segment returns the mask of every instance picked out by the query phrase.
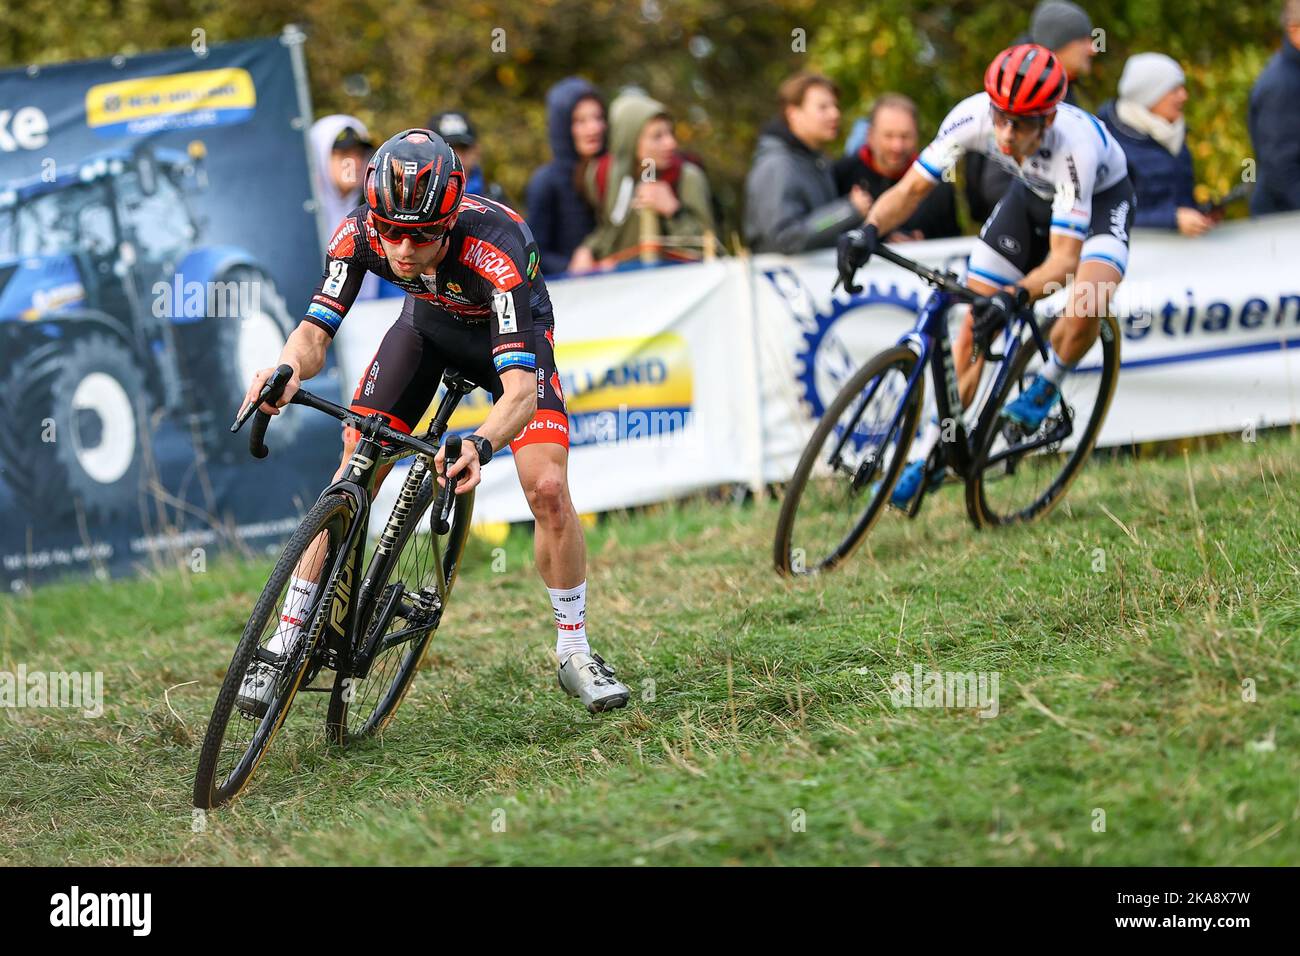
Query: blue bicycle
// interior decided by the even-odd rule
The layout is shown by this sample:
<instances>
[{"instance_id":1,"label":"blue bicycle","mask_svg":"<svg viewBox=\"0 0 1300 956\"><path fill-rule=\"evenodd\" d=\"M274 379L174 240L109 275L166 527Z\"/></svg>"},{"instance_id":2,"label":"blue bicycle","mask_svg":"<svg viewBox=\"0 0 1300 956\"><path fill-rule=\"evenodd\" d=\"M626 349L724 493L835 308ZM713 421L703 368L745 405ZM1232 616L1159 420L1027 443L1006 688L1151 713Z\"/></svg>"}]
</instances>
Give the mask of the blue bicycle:
<instances>
[{"instance_id":1,"label":"blue bicycle","mask_svg":"<svg viewBox=\"0 0 1300 956\"><path fill-rule=\"evenodd\" d=\"M1000 413L1026 389L1044 363L1055 316L1040 321L1029 307L1018 312L997 339L1002 354L989 352L972 402L963 410L949 336L949 309L973 303L979 296L959 282L957 274L932 270L882 245L875 254L911 272L935 288L912 329L891 348L876 355L847 380L819 422L785 490L775 538L774 561L780 574L812 574L834 569L860 545L889 502L916 435L925 393L925 369L930 366L941 436L927 458L921 488L903 513L915 518L927 493L951 474L965 482L967 513L977 528L1032 521L1045 515L1061 500L1092 451L1114 395L1119 372L1119 327L1113 316L1102 317L1096 342L1062 384L1060 401L1032 433Z\"/></svg>"}]
</instances>

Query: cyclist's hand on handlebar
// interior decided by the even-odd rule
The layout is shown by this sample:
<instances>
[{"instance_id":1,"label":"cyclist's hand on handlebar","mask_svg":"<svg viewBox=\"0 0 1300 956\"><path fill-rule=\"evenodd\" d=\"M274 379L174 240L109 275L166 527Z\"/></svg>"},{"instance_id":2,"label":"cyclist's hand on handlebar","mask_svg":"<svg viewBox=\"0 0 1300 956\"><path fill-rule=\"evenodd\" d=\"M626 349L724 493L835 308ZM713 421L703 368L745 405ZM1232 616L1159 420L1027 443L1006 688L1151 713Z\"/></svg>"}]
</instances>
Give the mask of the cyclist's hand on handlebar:
<instances>
[{"instance_id":1,"label":"cyclist's hand on handlebar","mask_svg":"<svg viewBox=\"0 0 1300 956\"><path fill-rule=\"evenodd\" d=\"M977 353L986 351L989 345L998 332L1005 328L1014 315L1028 304L1028 293L1023 288L1017 287L1013 291L1001 290L988 297L979 297L972 303L973 337Z\"/></svg>"},{"instance_id":2,"label":"cyclist's hand on handlebar","mask_svg":"<svg viewBox=\"0 0 1300 956\"><path fill-rule=\"evenodd\" d=\"M861 228L850 230L840 236L837 245L837 260L838 284L842 284L850 294L856 294L862 290L861 286L853 282L853 278L859 268L866 264L879 245L878 231L874 225L869 224Z\"/></svg>"},{"instance_id":3,"label":"cyclist's hand on handlebar","mask_svg":"<svg viewBox=\"0 0 1300 956\"><path fill-rule=\"evenodd\" d=\"M450 475L456 479L455 494L462 494L471 490L479 484L481 477L478 449L472 441L464 441L460 458L450 465ZM434 461L439 487L446 485L443 478L445 457L445 445L440 447Z\"/></svg>"},{"instance_id":4,"label":"cyclist's hand on handlebar","mask_svg":"<svg viewBox=\"0 0 1300 956\"><path fill-rule=\"evenodd\" d=\"M255 374L241 406L241 411L258 400L269 378L276 371L273 367L259 370ZM282 395L276 407L263 402L260 410L273 415L279 414L279 408L289 403L301 386L299 377L296 371L285 387Z\"/></svg>"}]
</instances>

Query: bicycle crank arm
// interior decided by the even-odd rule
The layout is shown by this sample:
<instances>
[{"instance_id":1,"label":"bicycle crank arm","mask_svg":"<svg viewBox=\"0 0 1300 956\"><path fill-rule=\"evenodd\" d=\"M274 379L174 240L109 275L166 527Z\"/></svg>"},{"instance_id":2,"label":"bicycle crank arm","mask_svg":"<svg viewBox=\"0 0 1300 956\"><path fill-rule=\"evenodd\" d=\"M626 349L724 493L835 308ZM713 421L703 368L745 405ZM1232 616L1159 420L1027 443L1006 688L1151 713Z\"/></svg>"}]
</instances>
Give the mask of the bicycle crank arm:
<instances>
[{"instance_id":1,"label":"bicycle crank arm","mask_svg":"<svg viewBox=\"0 0 1300 956\"><path fill-rule=\"evenodd\" d=\"M989 458L986 463L986 467L995 465L1009 458L1019 458L1032 451L1050 445L1058 443L1068 437L1074 430L1069 422L1063 420L1049 432L1038 438L1023 444L1014 445Z\"/></svg>"}]
</instances>

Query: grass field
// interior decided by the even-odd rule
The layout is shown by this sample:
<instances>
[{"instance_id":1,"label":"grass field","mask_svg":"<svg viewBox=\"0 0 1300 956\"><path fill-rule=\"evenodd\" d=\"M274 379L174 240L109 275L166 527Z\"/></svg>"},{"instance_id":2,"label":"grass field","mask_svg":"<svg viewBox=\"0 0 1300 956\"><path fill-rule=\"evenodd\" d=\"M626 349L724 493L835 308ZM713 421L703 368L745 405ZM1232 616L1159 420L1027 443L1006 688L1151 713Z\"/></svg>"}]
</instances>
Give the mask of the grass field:
<instances>
[{"instance_id":1,"label":"grass field","mask_svg":"<svg viewBox=\"0 0 1300 956\"><path fill-rule=\"evenodd\" d=\"M531 563L531 538L516 530L507 543L506 571L494 573L481 543L413 689L383 740L340 751L322 742L325 695L303 695L244 799L195 826L189 802L198 748L224 667L270 563L212 563L206 574L165 574L117 584L59 585L0 602L0 671L104 671L104 716L28 708L0 711L0 860L6 863L863 864L1295 864L1300 857L1300 441L1285 435L1159 460L1094 463L1043 525L983 534L968 525L958 488L937 493L914 523L890 514L844 571L817 581L782 582L769 568L776 506L693 503L604 520L590 535L590 635L635 691L627 710L593 718L555 686L549 604ZM998 716L984 719L970 709L900 708L890 698L892 674L924 670L997 672Z\"/></svg>"}]
</instances>

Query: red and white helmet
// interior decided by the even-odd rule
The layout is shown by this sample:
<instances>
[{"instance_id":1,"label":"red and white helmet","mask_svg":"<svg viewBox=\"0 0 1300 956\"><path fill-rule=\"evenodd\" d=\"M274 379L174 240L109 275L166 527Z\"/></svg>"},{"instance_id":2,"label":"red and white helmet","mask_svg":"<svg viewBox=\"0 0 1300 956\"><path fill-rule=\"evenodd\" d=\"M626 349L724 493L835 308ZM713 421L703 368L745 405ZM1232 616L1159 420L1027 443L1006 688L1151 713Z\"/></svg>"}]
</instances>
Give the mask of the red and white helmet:
<instances>
[{"instance_id":1,"label":"red and white helmet","mask_svg":"<svg viewBox=\"0 0 1300 956\"><path fill-rule=\"evenodd\" d=\"M1036 44L1021 44L1004 50L996 56L986 70L984 85L994 107L1002 112L1019 116L1042 116L1052 113L1064 99L1068 85L1068 80L1065 70L1051 50Z\"/></svg>"}]
</instances>

